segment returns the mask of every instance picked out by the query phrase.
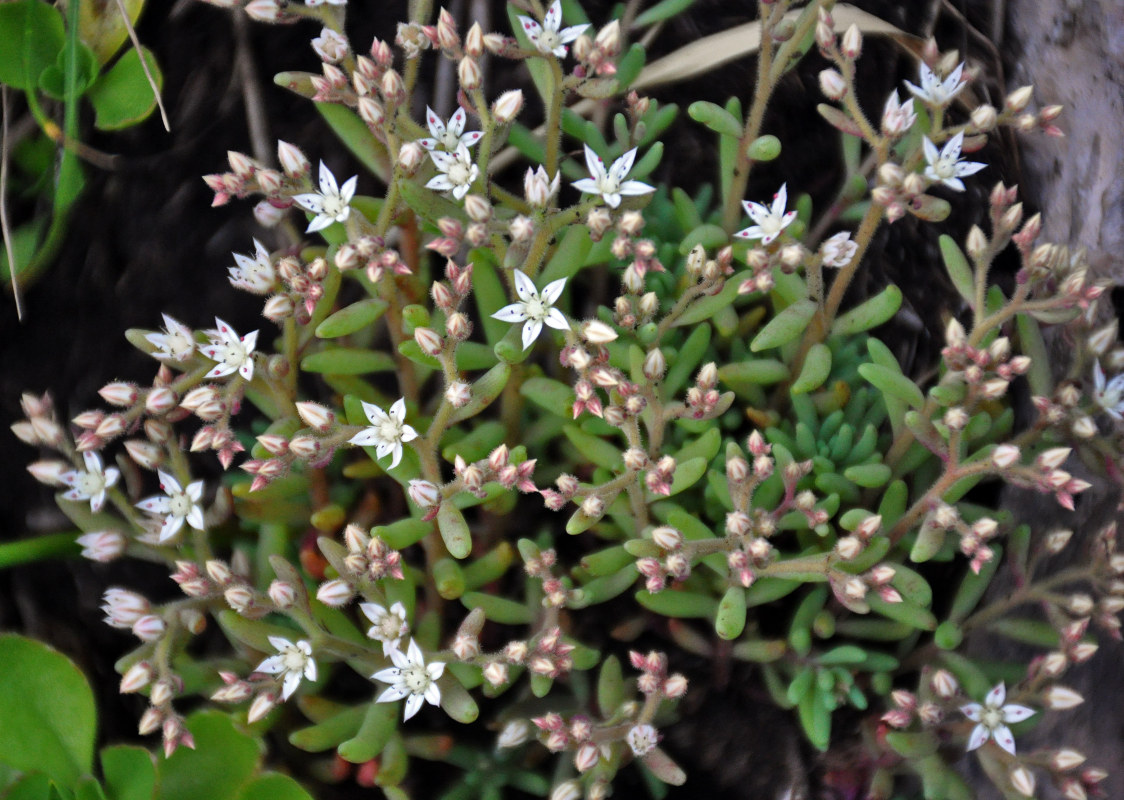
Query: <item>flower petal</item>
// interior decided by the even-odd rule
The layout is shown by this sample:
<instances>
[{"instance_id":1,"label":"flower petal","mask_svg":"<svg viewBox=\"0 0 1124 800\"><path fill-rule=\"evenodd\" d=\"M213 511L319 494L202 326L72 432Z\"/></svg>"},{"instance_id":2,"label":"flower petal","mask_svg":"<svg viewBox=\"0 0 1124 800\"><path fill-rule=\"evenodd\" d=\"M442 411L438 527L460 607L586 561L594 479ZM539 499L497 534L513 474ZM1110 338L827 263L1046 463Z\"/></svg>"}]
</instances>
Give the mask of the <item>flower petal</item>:
<instances>
[{"instance_id":1,"label":"flower petal","mask_svg":"<svg viewBox=\"0 0 1124 800\"><path fill-rule=\"evenodd\" d=\"M164 520L159 534L158 541L163 542L173 537L182 529L185 518L170 515Z\"/></svg>"},{"instance_id":2,"label":"flower petal","mask_svg":"<svg viewBox=\"0 0 1124 800\"><path fill-rule=\"evenodd\" d=\"M401 670L395 666L378 671L371 676L372 679L384 683L395 684L398 680L401 674Z\"/></svg>"},{"instance_id":3,"label":"flower petal","mask_svg":"<svg viewBox=\"0 0 1124 800\"><path fill-rule=\"evenodd\" d=\"M540 296L545 305L553 305L561 295L567 281L566 277L547 283L543 289Z\"/></svg>"},{"instance_id":4,"label":"flower petal","mask_svg":"<svg viewBox=\"0 0 1124 800\"><path fill-rule=\"evenodd\" d=\"M194 505L186 517L186 521L193 529L201 531L205 530L205 522L202 510L199 505Z\"/></svg>"},{"instance_id":5,"label":"flower petal","mask_svg":"<svg viewBox=\"0 0 1124 800\"><path fill-rule=\"evenodd\" d=\"M602 161L587 143L584 147L584 151L586 163L591 176L595 179L607 177L604 165Z\"/></svg>"},{"instance_id":6,"label":"flower petal","mask_svg":"<svg viewBox=\"0 0 1124 800\"><path fill-rule=\"evenodd\" d=\"M525 33L533 44L537 44L538 39L542 32L542 28L539 23L530 17L518 16L517 18L521 24Z\"/></svg>"},{"instance_id":7,"label":"flower petal","mask_svg":"<svg viewBox=\"0 0 1124 800\"><path fill-rule=\"evenodd\" d=\"M337 220L343 222L349 211L348 205L355 194L357 186L357 176L353 176L344 183L339 192L339 196L345 206Z\"/></svg>"},{"instance_id":8,"label":"flower petal","mask_svg":"<svg viewBox=\"0 0 1124 800\"><path fill-rule=\"evenodd\" d=\"M426 110L426 118L427 126L430 132L435 139L441 139L446 131L446 127L438 115L427 105Z\"/></svg>"},{"instance_id":9,"label":"flower petal","mask_svg":"<svg viewBox=\"0 0 1124 800\"><path fill-rule=\"evenodd\" d=\"M527 275L519 269L513 270L513 278L516 292L519 299L526 303L537 297L538 295L535 285Z\"/></svg>"},{"instance_id":10,"label":"flower petal","mask_svg":"<svg viewBox=\"0 0 1124 800\"><path fill-rule=\"evenodd\" d=\"M455 136L459 138L464 131L466 123L467 117L463 107L458 107L449 121L448 130Z\"/></svg>"},{"instance_id":11,"label":"flower petal","mask_svg":"<svg viewBox=\"0 0 1124 800\"><path fill-rule=\"evenodd\" d=\"M426 688L424 692L424 700L435 706L440 704L441 696L439 687L434 683L431 682Z\"/></svg>"},{"instance_id":12,"label":"flower petal","mask_svg":"<svg viewBox=\"0 0 1124 800\"><path fill-rule=\"evenodd\" d=\"M985 705L992 708L998 708L1003 705L1005 698L1005 684L1001 682L993 687L988 693L985 698Z\"/></svg>"},{"instance_id":13,"label":"flower petal","mask_svg":"<svg viewBox=\"0 0 1124 800\"><path fill-rule=\"evenodd\" d=\"M999 724L992 732L992 737L1000 747L1013 756L1015 753L1015 742L1012 734L1009 728L1005 725Z\"/></svg>"},{"instance_id":14,"label":"flower petal","mask_svg":"<svg viewBox=\"0 0 1124 800\"><path fill-rule=\"evenodd\" d=\"M283 679L283 684L282 699L287 700L293 694L300 684L301 678L301 673L289 671L285 675Z\"/></svg>"},{"instance_id":15,"label":"flower petal","mask_svg":"<svg viewBox=\"0 0 1124 800\"><path fill-rule=\"evenodd\" d=\"M544 25L545 29L557 32L561 25L562 15L561 4L560 0L555 0L549 7L544 17Z\"/></svg>"},{"instance_id":16,"label":"flower petal","mask_svg":"<svg viewBox=\"0 0 1124 800\"><path fill-rule=\"evenodd\" d=\"M584 193L598 194L600 191L599 185L595 179L591 178L584 178L571 183L573 187Z\"/></svg>"},{"instance_id":17,"label":"flower petal","mask_svg":"<svg viewBox=\"0 0 1124 800\"><path fill-rule=\"evenodd\" d=\"M396 442L392 447L392 459L389 468L393 469L398 466L402 458L403 450L401 443Z\"/></svg>"},{"instance_id":18,"label":"flower petal","mask_svg":"<svg viewBox=\"0 0 1124 800\"><path fill-rule=\"evenodd\" d=\"M988 730L983 724L979 724L974 727L968 743L965 749L969 752L979 748L986 742L990 735Z\"/></svg>"},{"instance_id":19,"label":"flower petal","mask_svg":"<svg viewBox=\"0 0 1124 800\"><path fill-rule=\"evenodd\" d=\"M275 655L263 660L253 671L270 674L277 674L284 670L283 656Z\"/></svg>"},{"instance_id":20,"label":"flower petal","mask_svg":"<svg viewBox=\"0 0 1124 800\"><path fill-rule=\"evenodd\" d=\"M349 439L349 443L359 446L373 446L378 442L374 428L367 428Z\"/></svg>"},{"instance_id":21,"label":"flower petal","mask_svg":"<svg viewBox=\"0 0 1124 800\"><path fill-rule=\"evenodd\" d=\"M325 163L321 160L319 163L319 186L321 195L339 195L339 189L334 174L327 168Z\"/></svg>"},{"instance_id":22,"label":"flower petal","mask_svg":"<svg viewBox=\"0 0 1124 800\"><path fill-rule=\"evenodd\" d=\"M504 307L491 315L493 318L510 323L524 322L527 318L524 303L515 303Z\"/></svg>"},{"instance_id":23,"label":"flower petal","mask_svg":"<svg viewBox=\"0 0 1124 800\"><path fill-rule=\"evenodd\" d=\"M388 688L377 698L376 702L395 702L409 695L408 690L403 687L393 686Z\"/></svg>"},{"instance_id":24,"label":"flower petal","mask_svg":"<svg viewBox=\"0 0 1124 800\"><path fill-rule=\"evenodd\" d=\"M959 710L970 720L976 722L980 722L982 711L982 706L976 702L962 706Z\"/></svg>"},{"instance_id":25,"label":"flower petal","mask_svg":"<svg viewBox=\"0 0 1124 800\"><path fill-rule=\"evenodd\" d=\"M524 324L521 333L522 341L524 351L534 343L542 329L542 322L528 319Z\"/></svg>"},{"instance_id":26,"label":"flower petal","mask_svg":"<svg viewBox=\"0 0 1124 800\"><path fill-rule=\"evenodd\" d=\"M632 148L614 161L609 171L609 177L618 183L621 182L631 169L634 162L637 150L636 148Z\"/></svg>"},{"instance_id":27,"label":"flower petal","mask_svg":"<svg viewBox=\"0 0 1124 800\"><path fill-rule=\"evenodd\" d=\"M628 180L620 184L617 190L618 194L631 196L647 194L655 191L654 187L637 180Z\"/></svg>"},{"instance_id":28,"label":"flower petal","mask_svg":"<svg viewBox=\"0 0 1124 800\"><path fill-rule=\"evenodd\" d=\"M571 330L570 325L564 314L556 308L551 308L542 321L548 326L558 330Z\"/></svg>"},{"instance_id":29,"label":"flower petal","mask_svg":"<svg viewBox=\"0 0 1124 800\"><path fill-rule=\"evenodd\" d=\"M388 414L392 419L400 424L405 420L406 410L404 396L391 405L388 411Z\"/></svg>"},{"instance_id":30,"label":"flower petal","mask_svg":"<svg viewBox=\"0 0 1124 800\"><path fill-rule=\"evenodd\" d=\"M403 721L406 721L413 717L419 711L423 704L423 696L416 694L410 694L406 699Z\"/></svg>"},{"instance_id":31,"label":"flower petal","mask_svg":"<svg viewBox=\"0 0 1124 800\"><path fill-rule=\"evenodd\" d=\"M1003 721L1007 723L1016 723L1027 719L1035 714L1036 710L1017 704L1008 704L1002 708Z\"/></svg>"}]
</instances>

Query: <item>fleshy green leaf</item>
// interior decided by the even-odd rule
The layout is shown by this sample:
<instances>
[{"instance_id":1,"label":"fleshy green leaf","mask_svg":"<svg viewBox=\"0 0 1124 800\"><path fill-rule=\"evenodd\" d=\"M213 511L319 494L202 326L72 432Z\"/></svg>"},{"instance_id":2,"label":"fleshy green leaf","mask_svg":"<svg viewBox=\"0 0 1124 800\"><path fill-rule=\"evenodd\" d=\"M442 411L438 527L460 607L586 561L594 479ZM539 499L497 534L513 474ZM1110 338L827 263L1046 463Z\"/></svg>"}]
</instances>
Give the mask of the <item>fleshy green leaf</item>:
<instances>
[{"instance_id":1,"label":"fleshy green leaf","mask_svg":"<svg viewBox=\"0 0 1124 800\"><path fill-rule=\"evenodd\" d=\"M227 715L213 711L199 711L187 718L187 726L195 741L195 749L180 747L169 757L158 762L158 800L236 800L242 788L255 772L261 757L261 749L254 739L237 731Z\"/></svg>"},{"instance_id":2,"label":"fleshy green leaf","mask_svg":"<svg viewBox=\"0 0 1124 800\"><path fill-rule=\"evenodd\" d=\"M450 554L459 559L465 558L471 553L472 543L470 531L462 513L455 505L449 502L445 502L439 507L437 519L439 529L443 540Z\"/></svg>"},{"instance_id":3,"label":"fleshy green leaf","mask_svg":"<svg viewBox=\"0 0 1124 800\"><path fill-rule=\"evenodd\" d=\"M313 800L312 796L295 780L287 775L273 772L265 772L246 784L237 800Z\"/></svg>"},{"instance_id":4,"label":"fleshy green leaf","mask_svg":"<svg viewBox=\"0 0 1124 800\"><path fill-rule=\"evenodd\" d=\"M800 336L807 327L817 310L817 305L813 300L805 298L794 303L779 313L760 331L750 344L751 350L755 352L784 345Z\"/></svg>"},{"instance_id":5,"label":"fleshy green leaf","mask_svg":"<svg viewBox=\"0 0 1124 800\"><path fill-rule=\"evenodd\" d=\"M824 343L816 343L809 349L799 376L792 385L791 390L793 394L802 394L816 389L823 385L829 376L832 364L832 356L830 348Z\"/></svg>"},{"instance_id":6,"label":"fleshy green leaf","mask_svg":"<svg viewBox=\"0 0 1124 800\"><path fill-rule=\"evenodd\" d=\"M0 720L0 761L22 771L40 770L63 786L73 786L80 776L91 774L93 760L96 714L93 695L85 676L67 657L44 644L15 634L0 634Z\"/></svg>"},{"instance_id":7,"label":"fleshy green leaf","mask_svg":"<svg viewBox=\"0 0 1124 800\"><path fill-rule=\"evenodd\" d=\"M368 298L353 303L333 313L316 327L316 336L323 339L342 337L367 327L375 322L384 314L388 307L388 303L380 298Z\"/></svg>"},{"instance_id":8,"label":"fleshy green leaf","mask_svg":"<svg viewBox=\"0 0 1124 800\"><path fill-rule=\"evenodd\" d=\"M890 284L880 293L870 298L851 310L837 317L831 328L831 335L849 336L875 328L892 318L900 308L902 301L902 292L897 286Z\"/></svg>"},{"instance_id":9,"label":"fleshy green leaf","mask_svg":"<svg viewBox=\"0 0 1124 800\"><path fill-rule=\"evenodd\" d=\"M954 286L963 299L971 306L975 304L975 295L973 271L967 259L953 238L945 233L939 237L939 247L946 270Z\"/></svg>"},{"instance_id":10,"label":"fleshy green leaf","mask_svg":"<svg viewBox=\"0 0 1124 800\"><path fill-rule=\"evenodd\" d=\"M742 126L739 120L720 106L706 101L696 101L689 106L687 110L690 117L704 125L714 132L737 139L742 136Z\"/></svg>"},{"instance_id":11,"label":"fleshy green leaf","mask_svg":"<svg viewBox=\"0 0 1124 800\"><path fill-rule=\"evenodd\" d=\"M35 90L40 76L44 70L56 63L56 59L66 44L66 34L62 15L53 5L37 0L22 0L22 2L0 3L0 41L3 45L0 49L0 82L18 90Z\"/></svg>"},{"instance_id":12,"label":"fleshy green leaf","mask_svg":"<svg viewBox=\"0 0 1124 800\"><path fill-rule=\"evenodd\" d=\"M301 369L308 372L348 375L355 375L396 370L396 366L393 358L385 352L354 348L338 347L309 354L301 360Z\"/></svg>"},{"instance_id":13,"label":"fleshy green leaf","mask_svg":"<svg viewBox=\"0 0 1124 800\"><path fill-rule=\"evenodd\" d=\"M858 371L862 377L886 395L901 400L918 409L924 408L924 395L914 382L897 370L877 364L868 364L859 364Z\"/></svg>"},{"instance_id":14,"label":"fleshy green leaf","mask_svg":"<svg viewBox=\"0 0 1124 800\"><path fill-rule=\"evenodd\" d=\"M125 745L119 745L104 748L101 752L100 756L105 783L106 792L110 800L151 800L156 787L156 767L152 754L140 747Z\"/></svg>"}]
</instances>

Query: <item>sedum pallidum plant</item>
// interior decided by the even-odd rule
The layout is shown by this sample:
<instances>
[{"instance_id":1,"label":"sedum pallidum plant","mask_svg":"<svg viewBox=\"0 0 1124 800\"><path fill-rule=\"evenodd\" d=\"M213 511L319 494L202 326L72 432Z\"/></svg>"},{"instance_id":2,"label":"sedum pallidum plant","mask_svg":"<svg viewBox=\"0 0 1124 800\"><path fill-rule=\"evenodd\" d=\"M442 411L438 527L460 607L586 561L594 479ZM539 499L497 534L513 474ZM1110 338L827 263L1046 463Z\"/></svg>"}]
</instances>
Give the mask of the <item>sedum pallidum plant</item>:
<instances>
[{"instance_id":1,"label":"sedum pallidum plant","mask_svg":"<svg viewBox=\"0 0 1124 800\"><path fill-rule=\"evenodd\" d=\"M207 698L254 736L337 757L335 775L379 786L387 797L500 797L507 787L559 800L608 798L618 772L640 769L655 796L690 779L662 739L692 685L683 653L746 662L771 700L790 712L814 748L852 747L854 791L882 799L914 786L926 799L974 796L955 764L969 751L1005 798L1031 797L1043 781L1080 800L1106 776L1064 741L1031 750L1017 740L1037 723L1082 703L1065 673L1095 655L1095 631L1118 637L1124 569L1113 526L1081 534L1038 527L996 507L995 484L1047 495L1067 510L1090 484L1073 473L1119 474L1120 439L1105 432L1124 412L1124 352L1093 314L1105 287L1091 280L1082 253L1039 241L1040 218L1025 218L1014 189L997 183L987 199L986 228L972 227L963 243L940 236L943 269L955 290L938 362L911 378L877 333L903 302L893 283L856 302L848 292L878 230L907 216L937 224L968 185L987 180L981 149L1002 125L1054 135L1058 107L1029 111L1030 87L1012 92L1000 108L965 104L971 72L929 43L916 78L872 108L858 102L854 78L864 41L853 10L827 2L761 2L756 84L748 103L692 103L688 115L714 133L718 180L692 194L654 179L675 109L630 89L644 69L644 48L629 39L684 4L666 1L625 20L587 20L578 4L511 4L508 27L460 30L451 15L419 1L393 42L348 40L344 1L210 0L265 22L315 21L321 73L282 73L277 83L312 100L370 174L346 176L334 145L311 154L281 141L275 167L232 151L228 171L204 176L219 205L248 199L267 233L233 256L230 284L264 299L260 329L241 332L204 312L127 336L159 365L151 385L111 382L100 393L109 407L60 422L48 397L25 396L17 435L47 453L29 467L80 530L85 555L100 562L126 556L164 564L182 596L160 604L122 586L104 592L106 621L140 641L119 663L122 692L148 694L140 732L161 734L166 754L198 743L182 709ZM797 185L754 182L754 165L778 158L782 143L761 128L780 79L808 51L826 60L819 113L849 154L836 205L818 213ZM978 660L964 646L968 634L1001 635L1038 648L1030 662ZM448 62L460 85L449 117L418 79L424 61ZM1061 328L1076 347L1059 380L1045 358L1043 327ZM490 92L483 63L527 70L525 91ZM989 271L1000 252L1018 261L1010 291L991 285ZM463 772L446 783L425 773L427 759ZM1034 411L1016 428L1014 396L1031 396ZM196 636L216 627L228 645L193 646ZM1067 567L1051 563L1066 546L1083 550ZM986 592L995 575L1011 581L1009 592Z\"/></svg>"}]
</instances>

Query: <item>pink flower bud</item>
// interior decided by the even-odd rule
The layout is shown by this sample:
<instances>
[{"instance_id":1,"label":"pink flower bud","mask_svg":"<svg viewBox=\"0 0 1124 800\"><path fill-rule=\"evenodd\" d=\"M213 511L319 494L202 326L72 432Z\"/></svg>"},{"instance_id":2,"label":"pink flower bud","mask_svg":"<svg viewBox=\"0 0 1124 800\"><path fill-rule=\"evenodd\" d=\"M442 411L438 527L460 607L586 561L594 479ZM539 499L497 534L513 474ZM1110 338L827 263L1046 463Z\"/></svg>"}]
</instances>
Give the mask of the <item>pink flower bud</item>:
<instances>
[{"instance_id":1,"label":"pink flower bud","mask_svg":"<svg viewBox=\"0 0 1124 800\"><path fill-rule=\"evenodd\" d=\"M336 416L332 411L317 403L304 401L296 403L297 411L302 421L311 428L320 432L327 432L336 422Z\"/></svg>"},{"instance_id":2,"label":"pink flower bud","mask_svg":"<svg viewBox=\"0 0 1124 800\"><path fill-rule=\"evenodd\" d=\"M82 556L91 560L106 563L118 557L124 552L127 541L124 535L118 531L112 530L88 533L76 538L76 542L82 547Z\"/></svg>"},{"instance_id":3,"label":"pink flower bud","mask_svg":"<svg viewBox=\"0 0 1124 800\"><path fill-rule=\"evenodd\" d=\"M295 605L297 598L297 594L295 589L290 583L280 580L275 580L271 582L268 590L268 594L271 600L278 608L283 609L290 608Z\"/></svg>"},{"instance_id":4,"label":"pink flower bud","mask_svg":"<svg viewBox=\"0 0 1124 800\"><path fill-rule=\"evenodd\" d=\"M317 599L326 605L332 607L341 607L349 603L354 595L354 591L352 587L347 581L336 579L321 584L317 591Z\"/></svg>"},{"instance_id":5,"label":"pink flower bud","mask_svg":"<svg viewBox=\"0 0 1124 800\"><path fill-rule=\"evenodd\" d=\"M136 385L128 382L115 382L104 385L98 393L108 404L120 407L125 407L130 406L135 403L139 395Z\"/></svg>"},{"instance_id":6,"label":"pink flower bud","mask_svg":"<svg viewBox=\"0 0 1124 800\"><path fill-rule=\"evenodd\" d=\"M818 78L821 91L828 99L837 101L842 99L847 93L847 83L841 74L837 71L833 69L824 69L819 74Z\"/></svg>"},{"instance_id":7,"label":"pink flower bud","mask_svg":"<svg viewBox=\"0 0 1124 800\"><path fill-rule=\"evenodd\" d=\"M441 336L435 331L426 327L417 327L414 332L414 339L423 352L434 357L438 355L444 350L444 343Z\"/></svg>"},{"instance_id":8,"label":"pink flower bud","mask_svg":"<svg viewBox=\"0 0 1124 800\"><path fill-rule=\"evenodd\" d=\"M511 123L522 109L524 101L522 90L513 90L501 94L492 107L492 114L497 123L504 124Z\"/></svg>"},{"instance_id":9,"label":"pink flower bud","mask_svg":"<svg viewBox=\"0 0 1124 800\"><path fill-rule=\"evenodd\" d=\"M1018 447L1010 444L1004 444L996 447L992 454L991 459L994 466L1000 469L1005 469L1016 463L1020 457L1020 451Z\"/></svg>"},{"instance_id":10,"label":"pink flower bud","mask_svg":"<svg viewBox=\"0 0 1124 800\"><path fill-rule=\"evenodd\" d=\"M140 639L147 642L155 641L162 637L166 629L166 624L162 618L153 614L146 614L138 618L132 626L133 633Z\"/></svg>"},{"instance_id":11,"label":"pink flower bud","mask_svg":"<svg viewBox=\"0 0 1124 800\"><path fill-rule=\"evenodd\" d=\"M1046 690L1042 695L1042 700L1046 707L1055 710L1064 710L1076 707L1084 702L1084 698L1071 688L1059 685L1053 685Z\"/></svg>"},{"instance_id":12,"label":"pink flower bud","mask_svg":"<svg viewBox=\"0 0 1124 800\"><path fill-rule=\"evenodd\" d=\"M273 709L276 704L276 699L271 693L264 693L257 696L252 703L247 715L247 722L251 724L263 718Z\"/></svg>"},{"instance_id":13,"label":"pink flower bud","mask_svg":"<svg viewBox=\"0 0 1124 800\"><path fill-rule=\"evenodd\" d=\"M480 88L482 81L482 72L477 60L471 57L467 56L462 58L458 65L458 80L462 88L466 91L473 91Z\"/></svg>"}]
</instances>

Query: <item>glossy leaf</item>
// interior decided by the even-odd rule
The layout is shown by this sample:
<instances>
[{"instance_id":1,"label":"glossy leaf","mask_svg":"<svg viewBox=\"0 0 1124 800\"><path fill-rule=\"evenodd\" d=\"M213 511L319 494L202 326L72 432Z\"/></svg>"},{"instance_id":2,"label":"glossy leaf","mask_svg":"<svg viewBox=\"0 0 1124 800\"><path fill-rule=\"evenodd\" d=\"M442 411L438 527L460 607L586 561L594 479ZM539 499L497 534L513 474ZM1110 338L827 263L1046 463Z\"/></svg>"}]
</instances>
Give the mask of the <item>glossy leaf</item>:
<instances>
[{"instance_id":1,"label":"glossy leaf","mask_svg":"<svg viewBox=\"0 0 1124 800\"><path fill-rule=\"evenodd\" d=\"M253 738L237 731L227 715L213 711L200 711L189 716L186 723L195 740L195 749L180 747L169 757L158 762L158 800L197 800L202 797L211 800L236 800L242 788L256 771L263 752Z\"/></svg>"},{"instance_id":2,"label":"glossy leaf","mask_svg":"<svg viewBox=\"0 0 1124 800\"><path fill-rule=\"evenodd\" d=\"M831 335L849 336L875 328L892 318L900 308L903 297L901 291L897 286L890 284L883 291L836 318L831 329Z\"/></svg>"},{"instance_id":3,"label":"glossy leaf","mask_svg":"<svg viewBox=\"0 0 1124 800\"><path fill-rule=\"evenodd\" d=\"M360 330L373 324L384 314L388 307L388 303L380 298L370 298L357 301L337 311L329 316L316 327L316 336L323 339L342 337Z\"/></svg>"},{"instance_id":4,"label":"glossy leaf","mask_svg":"<svg viewBox=\"0 0 1124 800\"><path fill-rule=\"evenodd\" d=\"M461 559L465 558L470 554L472 547L472 540L470 531L462 513L455 505L449 502L443 502L439 508L437 518L438 527L442 538L448 551L454 558Z\"/></svg>"},{"instance_id":5,"label":"glossy leaf","mask_svg":"<svg viewBox=\"0 0 1124 800\"><path fill-rule=\"evenodd\" d=\"M106 793L110 800L151 800L156 787L156 772L155 759L149 751L141 747L126 745L116 745L101 749L100 759L105 780Z\"/></svg>"},{"instance_id":6,"label":"glossy leaf","mask_svg":"<svg viewBox=\"0 0 1124 800\"><path fill-rule=\"evenodd\" d=\"M808 351L799 376L792 385L791 390L793 394L803 394L819 388L828 378L832 364L832 356L830 348L824 343L815 343Z\"/></svg>"},{"instance_id":7,"label":"glossy leaf","mask_svg":"<svg viewBox=\"0 0 1124 800\"><path fill-rule=\"evenodd\" d=\"M116 130L136 124L148 117L156 109L156 97L146 75L139 56L135 49L130 49L106 72L92 84L86 94L95 109L95 126L101 130ZM142 47L146 63L159 90L163 85L163 76L155 57L150 51Z\"/></svg>"},{"instance_id":8,"label":"glossy leaf","mask_svg":"<svg viewBox=\"0 0 1124 800\"><path fill-rule=\"evenodd\" d=\"M689 106L687 110L688 114L691 118L717 133L735 138L740 138L742 134L742 126L740 121L722 107L708 101L696 101Z\"/></svg>"},{"instance_id":9,"label":"glossy leaf","mask_svg":"<svg viewBox=\"0 0 1124 800\"><path fill-rule=\"evenodd\" d=\"M718 607L715 622L715 629L719 637L726 640L732 640L740 636L744 629L746 621L745 589L740 586L732 586L727 589Z\"/></svg>"},{"instance_id":10,"label":"glossy leaf","mask_svg":"<svg viewBox=\"0 0 1124 800\"><path fill-rule=\"evenodd\" d=\"M794 303L776 315L757 335L750 344L751 350L755 352L774 347L779 347L794 340L804 332L817 310L817 305L813 300L805 298Z\"/></svg>"},{"instance_id":11,"label":"glossy leaf","mask_svg":"<svg viewBox=\"0 0 1124 800\"><path fill-rule=\"evenodd\" d=\"M975 301L974 274L967 259L953 238L946 234L942 234L938 241L942 259L949 277L957 291L970 307L974 305Z\"/></svg>"},{"instance_id":12,"label":"glossy leaf","mask_svg":"<svg viewBox=\"0 0 1124 800\"><path fill-rule=\"evenodd\" d=\"M343 347L339 347L309 354L301 360L301 369L308 372L325 373L345 375L357 375L378 372L394 371L396 366L393 358L385 352Z\"/></svg>"},{"instance_id":13,"label":"glossy leaf","mask_svg":"<svg viewBox=\"0 0 1124 800\"><path fill-rule=\"evenodd\" d=\"M313 800L312 796L295 780L290 776L274 772L267 772L256 777L245 786L239 796L237 800Z\"/></svg>"},{"instance_id":14,"label":"glossy leaf","mask_svg":"<svg viewBox=\"0 0 1124 800\"><path fill-rule=\"evenodd\" d=\"M859 365L858 370L862 377L886 395L902 401L918 409L924 407L924 396L915 383L904 375L898 370L885 366L867 363Z\"/></svg>"},{"instance_id":15,"label":"glossy leaf","mask_svg":"<svg viewBox=\"0 0 1124 800\"><path fill-rule=\"evenodd\" d=\"M526 605L507 598L480 592L466 592L460 599L462 604L470 610L478 608L483 610L488 620L502 624L513 625L530 624L533 620L533 614Z\"/></svg>"},{"instance_id":16,"label":"glossy leaf","mask_svg":"<svg viewBox=\"0 0 1124 800\"><path fill-rule=\"evenodd\" d=\"M56 63L56 58L66 44L66 34L62 15L53 5L37 0L22 0L18 2L0 3L0 42L4 43L0 50L0 82L18 90L35 90L40 76L44 70Z\"/></svg>"}]
</instances>

